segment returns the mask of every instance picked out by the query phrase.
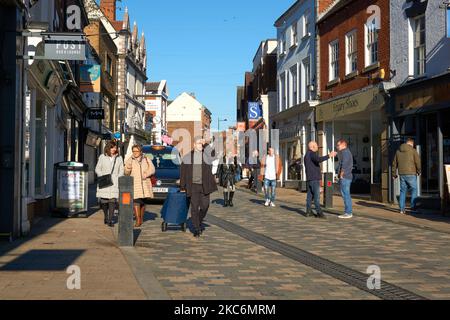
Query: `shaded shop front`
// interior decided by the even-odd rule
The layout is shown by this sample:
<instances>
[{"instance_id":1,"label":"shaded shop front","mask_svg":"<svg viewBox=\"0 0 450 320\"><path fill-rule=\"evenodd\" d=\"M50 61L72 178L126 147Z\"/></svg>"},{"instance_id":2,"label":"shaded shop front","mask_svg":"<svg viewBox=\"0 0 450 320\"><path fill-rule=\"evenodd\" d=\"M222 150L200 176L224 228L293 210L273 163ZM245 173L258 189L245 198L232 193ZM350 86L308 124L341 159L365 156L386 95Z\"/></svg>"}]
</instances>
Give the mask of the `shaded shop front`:
<instances>
[{"instance_id":1,"label":"shaded shop front","mask_svg":"<svg viewBox=\"0 0 450 320\"><path fill-rule=\"evenodd\" d=\"M382 84L379 84L346 94L336 98L326 100L316 107L316 117L318 133L318 139L321 155L325 155L336 149L337 140L345 139L354 157L353 172L353 181L351 191L354 194L365 196L369 199L382 202L388 202L388 176L387 169L388 154L387 141L388 123L385 109L386 99ZM323 172L332 172L337 183L338 157L324 163Z\"/></svg>"},{"instance_id":2,"label":"shaded shop front","mask_svg":"<svg viewBox=\"0 0 450 320\"><path fill-rule=\"evenodd\" d=\"M392 158L400 144L410 137L415 139L418 152L421 158L422 166L422 174L418 178L418 188L419 196L418 205L419 209L432 209L444 211L449 209L448 190L445 174L445 165L450 165L450 71L437 77L415 81L391 90L392 104L390 109L391 119L391 143L390 153ZM393 201L397 201L399 193L399 184L398 180L392 180L391 195Z\"/></svg>"}]
</instances>

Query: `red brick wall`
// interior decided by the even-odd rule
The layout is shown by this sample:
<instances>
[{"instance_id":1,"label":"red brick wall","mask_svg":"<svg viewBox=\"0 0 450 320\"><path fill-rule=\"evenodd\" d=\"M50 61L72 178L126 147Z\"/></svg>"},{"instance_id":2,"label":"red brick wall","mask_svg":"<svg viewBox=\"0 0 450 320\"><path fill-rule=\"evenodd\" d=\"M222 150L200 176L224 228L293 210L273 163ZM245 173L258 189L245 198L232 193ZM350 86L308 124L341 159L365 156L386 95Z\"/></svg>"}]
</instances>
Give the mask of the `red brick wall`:
<instances>
[{"instance_id":1,"label":"red brick wall","mask_svg":"<svg viewBox=\"0 0 450 320\"><path fill-rule=\"evenodd\" d=\"M110 21L116 21L116 0L100 0L100 7L102 11L105 15Z\"/></svg>"},{"instance_id":2,"label":"red brick wall","mask_svg":"<svg viewBox=\"0 0 450 320\"><path fill-rule=\"evenodd\" d=\"M355 0L349 5L341 9L319 24L320 50L320 80L321 100L325 100L342 95L342 94L363 88L381 80L368 80L368 76L378 72L382 67L385 71L387 79L389 75L390 39L389 0ZM379 38L378 59L380 63L380 68L375 70L369 71L364 73L365 63L365 38L364 27L367 20L371 15L366 11L369 6L374 4L379 6L381 10L381 29L379 32ZM345 35L355 29L357 30L357 48L358 52L357 69L359 73L359 77L345 80L346 67L345 46ZM332 86L327 86L329 79L329 43L339 38L339 73L340 83Z\"/></svg>"},{"instance_id":3,"label":"red brick wall","mask_svg":"<svg viewBox=\"0 0 450 320\"><path fill-rule=\"evenodd\" d=\"M319 14L320 14L328 8L335 0L317 0L318 4L318 9Z\"/></svg>"}]
</instances>

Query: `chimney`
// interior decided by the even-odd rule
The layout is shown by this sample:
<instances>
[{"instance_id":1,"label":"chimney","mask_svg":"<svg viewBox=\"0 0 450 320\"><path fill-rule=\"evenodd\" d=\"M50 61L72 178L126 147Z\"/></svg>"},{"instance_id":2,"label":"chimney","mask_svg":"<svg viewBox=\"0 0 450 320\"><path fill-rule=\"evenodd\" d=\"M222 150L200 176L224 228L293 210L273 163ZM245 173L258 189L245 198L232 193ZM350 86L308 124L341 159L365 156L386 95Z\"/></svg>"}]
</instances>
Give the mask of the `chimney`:
<instances>
[{"instance_id":1,"label":"chimney","mask_svg":"<svg viewBox=\"0 0 450 320\"><path fill-rule=\"evenodd\" d=\"M336 0L318 0L318 13L320 14L322 13L332 5L335 1Z\"/></svg>"},{"instance_id":2,"label":"chimney","mask_svg":"<svg viewBox=\"0 0 450 320\"><path fill-rule=\"evenodd\" d=\"M100 0L100 9L111 22L116 21L116 0Z\"/></svg>"}]
</instances>

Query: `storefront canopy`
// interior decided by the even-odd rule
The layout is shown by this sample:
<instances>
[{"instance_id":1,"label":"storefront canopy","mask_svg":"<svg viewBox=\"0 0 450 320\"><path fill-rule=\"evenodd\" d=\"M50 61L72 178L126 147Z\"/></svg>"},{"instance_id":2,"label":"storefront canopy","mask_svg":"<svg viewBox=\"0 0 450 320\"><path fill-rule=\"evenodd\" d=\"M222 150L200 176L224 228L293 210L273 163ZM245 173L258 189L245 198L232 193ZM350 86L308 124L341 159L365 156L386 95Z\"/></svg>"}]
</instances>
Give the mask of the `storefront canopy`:
<instances>
[{"instance_id":1,"label":"storefront canopy","mask_svg":"<svg viewBox=\"0 0 450 320\"><path fill-rule=\"evenodd\" d=\"M338 98L331 101L327 101L321 104L316 107L316 122L330 121L360 112L381 110L385 103L385 97L381 94L379 86L371 87L353 94Z\"/></svg>"}]
</instances>

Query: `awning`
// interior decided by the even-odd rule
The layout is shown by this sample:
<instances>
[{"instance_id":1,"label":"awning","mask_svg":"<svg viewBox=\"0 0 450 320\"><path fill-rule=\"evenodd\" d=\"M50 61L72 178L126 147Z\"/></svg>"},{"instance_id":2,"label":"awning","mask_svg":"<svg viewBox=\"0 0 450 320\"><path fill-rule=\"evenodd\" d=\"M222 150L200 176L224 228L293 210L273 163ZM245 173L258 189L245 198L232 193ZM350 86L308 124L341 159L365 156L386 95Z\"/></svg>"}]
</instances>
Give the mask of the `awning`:
<instances>
[{"instance_id":1,"label":"awning","mask_svg":"<svg viewBox=\"0 0 450 320\"><path fill-rule=\"evenodd\" d=\"M404 117L413 115L418 114L435 112L439 111L443 109L450 109L450 101L446 103L443 103L437 104L430 106L425 106L413 109L408 109L396 114L395 117Z\"/></svg>"},{"instance_id":2,"label":"awning","mask_svg":"<svg viewBox=\"0 0 450 320\"><path fill-rule=\"evenodd\" d=\"M385 97L381 92L379 86L370 87L370 88L329 101L321 104L316 107L316 122L330 121L347 116L348 115L366 111L374 111L379 110L385 105Z\"/></svg>"}]
</instances>

